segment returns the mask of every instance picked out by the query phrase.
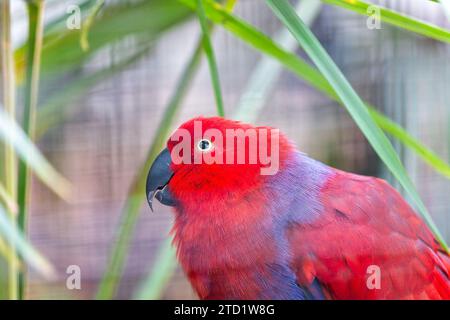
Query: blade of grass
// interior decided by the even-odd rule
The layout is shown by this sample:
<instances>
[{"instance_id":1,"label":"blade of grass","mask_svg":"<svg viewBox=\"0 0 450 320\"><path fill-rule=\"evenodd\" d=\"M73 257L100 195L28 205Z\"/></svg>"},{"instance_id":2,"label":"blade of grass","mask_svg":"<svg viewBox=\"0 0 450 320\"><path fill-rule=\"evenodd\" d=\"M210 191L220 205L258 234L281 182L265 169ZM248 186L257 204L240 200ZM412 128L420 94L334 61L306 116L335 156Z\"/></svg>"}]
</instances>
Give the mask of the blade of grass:
<instances>
[{"instance_id":1,"label":"blade of grass","mask_svg":"<svg viewBox=\"0 0 450 320\"><path fill-rule=\"evenodd\" d=\"M291 32L305 51L332 86L354 120L379 156L407 192L442 246L448 252L448 247L438 229L435 225L420 197L390 142L379 127L373 120L368 111L364 103L353 89L350 84L310 30L297 15L287 0L266 0L266 2L275 14Z\"/></svg>"},{"instance_id":2,"label":"blade of grass","mask_svg":"<svg viewBox=\"0 0 450 320\"><path fill-rule=\"evenodd\" d=\"M224 112L223 102L218 71L217 64L212 44L210 39L209 30L203 6L202 0L197 0L197 13L199 20L202 32L203 40L203 47L206 54L210 71L211 79L214 91L216 101L217 111L218 115L222 117L225 115Z\"/></svg>"},{"instance_id":3,"label":"blade of grass","mask_svg":"<svg viewBox=\"0 0 450 320\"><path fill-rule=\"evenodd\" d=\"M111 255L101 281L96 295L96 299L111 299L114 295L118 286L129 245L137 220L141 206L145 197L144 189L146 176L152 163L162 148L170 132L171 125L177 114L182 101L186 94L198 69L201 59L203 49L201 40L200 40L177 84L173 94L166 108L162 119L156 131L155 138L150 147L143 165L139 168L131 186L121 217L117 240L111 251Z\"/></svg>"},{"instance_id":4,"label":"blade of grass","mask_svg":"<svg viewBox=\"0 0 450 320\"><path fill-rule=\"evenodd\" d=\"M275 59L288 70L292 72L314 88L342 105L342 103L332 88L320 72L299 57L285 50L264 34L246 22L238 18L226 11L220 6L209 0L204 3L207 17L213 22L221 25L227 30L246 43L260 52ZM375 120L385 131L401 141L404 145L410 148L427 163L440 173L448 177L449 165L435 154L429 150L402 128L377 111L370 105L366 104L373 114L379 115ZM178 0L194 10L195 10L195 4L194 0Z\"/></svg>"},{"instance_id":5,"label":"blade of grass","mask_svg":"<svg viewBox=\"0 0 450 320\"><path fill-rule=\"evenodd\" d=\"M13 246L21 256L29 265L35 269L41 274L47 278L51 278L55 274L54 270L52 266L41 254L37 252L29 242L25 239L23 235L14 223L9 219L7 214L4 208L0 204L0 234L4 236L8 240L8 244Z\"/></svg>"},{"instance_id":6,"label":"blade of grass","mask_svg":"<svg viewBox=\"0 0 450 320\"><path fill-rule=\"evenodd\" d=\"M3 99L6 113L3 113L3 109L0 109L5 118L10 121L14 121L16 114L16 88L14 70L14 63L11 34L11 28L12 26L10 0L5 0L0 3L0 46L3 94ZM10 245L9 255L5 257L5 268L1 271L0 278L6 279L5 290L0 290L5 294L5 298L11 300L17 299L17 284L18 266L15 251L14 241L6 234L5 239ZM13 137L11 136L4 139L4 162L3 166L4 172L4 183L6 191L11 198L16 199L16 180L17 160L13 144ZM12 211L7 211L4 218L14 225L16 224L16 216Z\"/></svg>"},{"instance_id":7,"label":"blade of grass","mask_svg":"<svg viewBox=\"0 0 450 320\"><path fill-rule=\"evenodd\" d=\"M28 33L29 37L28 42L28 49L26 69L25 95L23 122L23 128L28 137L31 141L35 141L35 132L36 112L38 100L39 84L39 79L42 45L44 24L43 20L44 16L45 2L42 0L27 1L28 20L29 28ZM26 229L28 209L28 205L30 177L30 172L28 164L23 161L19 161L18 184L18 203L19 207L18 222L18 226L22 233L26 235ZM18 288L19 299L24 299L26 270L19 274L19 290Z\"/></svg>"},{"instance_id":8,"label":"blade of grass","mask_svg":"<svg viewBox=\"0 0 450 320\"><path fill-rule=\"evenodd\" d=\"M381 21L401 28L405 30L419 34L440 41L450 43L450 31L430 23L425 22L420 20L382 7L374 4L358 0L322 0L323 2L347 9L363 15L371 15L371 10L368 11L369 8L377 8L379 11Z\"/></svg>"},{"instance_id":9,"label":"blade of grass","mask_svg":"<svg viewBox=\"0 0 450 320\"><path fill-rule=\"evenodd\" d=\"M95 18L100 11L103 6L105 2L105 0L97 0L96 4L95 5L90 13L84 22L82 26L81 34L80 39L80 45L83 51L85 52L89 50L89 46L88 35Z\"/></svg>"},{"instance_id":10,"label":"blade of grass","mask_svg":"<svg viewBox=\"0 0 450 320\"><path fill-rule=\"evenodd\" d=\"M0 140L2 139L10 142L23 161L25 161L41 180L47 186L58 195L64 199L70 199L70 183L56 171L40 152L37 148L28 138L17 123L9 118L7 114L0 108Z\"/></svg>"}]
</instances>

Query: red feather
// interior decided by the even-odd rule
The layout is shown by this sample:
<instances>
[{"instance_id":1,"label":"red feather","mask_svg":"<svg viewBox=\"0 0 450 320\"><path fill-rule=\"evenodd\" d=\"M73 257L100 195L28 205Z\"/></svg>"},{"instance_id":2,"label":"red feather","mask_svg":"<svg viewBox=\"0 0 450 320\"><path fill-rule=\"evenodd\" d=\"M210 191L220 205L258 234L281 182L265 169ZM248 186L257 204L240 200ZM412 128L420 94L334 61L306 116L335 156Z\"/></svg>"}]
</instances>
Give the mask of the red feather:
<instances>
[{"instance_id":1,"label":"red feather","mask_svg":"<svg viewBox=\"0 0 450 320\"><path fill-rule=\"evenodd\" d=\"M427 227L395 189L382 180L375 178L358 176L340 171L336 171L323 188L321 192L324 208L320 221L307 225L293 225L289 231L289 239L294 252L292 264L300 284L308 288L315 279L320 283L327 297L335 299L450 299L450 257L443 252ZM381 285L379 289L369 289L366 283L369 275L367 268L371 265L379 266L381 273Z\"/></svg>"}]
</instances>

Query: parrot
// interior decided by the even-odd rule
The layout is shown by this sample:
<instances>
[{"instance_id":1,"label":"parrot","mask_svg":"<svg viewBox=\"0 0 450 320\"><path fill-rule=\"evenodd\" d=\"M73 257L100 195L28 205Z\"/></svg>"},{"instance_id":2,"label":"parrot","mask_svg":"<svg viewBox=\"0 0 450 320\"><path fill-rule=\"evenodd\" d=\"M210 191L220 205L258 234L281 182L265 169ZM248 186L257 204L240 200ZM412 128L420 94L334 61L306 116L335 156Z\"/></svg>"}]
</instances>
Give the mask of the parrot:
<instances>
[{"instance_id":1,"label":"parrot","mask_svg":"<svg viewBox=\"0 0 450 320\"><path fill-rule=\"evenodd\" d=\"M155 159L147 175L146 196L151 209L154 199L174 209L172 233L178 261L199 299L230 300L307 300L450 299L450 257L423 220L396 190L385 181L379 178L359 175L339 170L311 158L297 149L294 143L273 127L253 125L220 117L207 117L199 116L184 123L175 130L168 140L165 148ZM269 153L276 170L262 172L273 164L267 161Z\"/></svg>"}]
</instances>

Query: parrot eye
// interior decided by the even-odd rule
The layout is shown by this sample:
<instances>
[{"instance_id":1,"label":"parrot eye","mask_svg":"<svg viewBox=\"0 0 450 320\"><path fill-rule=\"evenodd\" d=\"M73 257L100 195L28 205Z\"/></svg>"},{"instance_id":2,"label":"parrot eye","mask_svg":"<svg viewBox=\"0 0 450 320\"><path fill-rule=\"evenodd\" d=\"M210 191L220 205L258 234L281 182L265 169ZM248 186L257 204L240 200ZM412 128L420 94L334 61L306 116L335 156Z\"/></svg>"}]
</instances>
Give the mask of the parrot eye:
<instances>
[{"instance_id":1,"label":"parrot eye","mask_svg":"<svg viewBox=\"0 0 450 320\"><path fill-rule=\"evenodd\" d=\"M197 143L197 147L200 151L205 152L209 151L211 150L213 145L211 141L207 139L202 139Z\"/></svg>"}]
</instances>

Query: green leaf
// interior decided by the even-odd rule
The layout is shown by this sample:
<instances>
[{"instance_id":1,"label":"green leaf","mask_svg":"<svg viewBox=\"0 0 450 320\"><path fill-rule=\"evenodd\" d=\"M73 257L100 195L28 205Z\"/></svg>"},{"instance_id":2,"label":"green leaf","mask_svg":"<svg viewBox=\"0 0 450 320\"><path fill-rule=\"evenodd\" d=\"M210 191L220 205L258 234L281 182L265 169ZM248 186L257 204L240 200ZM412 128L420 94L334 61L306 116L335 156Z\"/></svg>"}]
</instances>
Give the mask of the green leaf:
<instances>
[{"instance_id":1,"label":"green leaf","mask_svg":"<svg viewBox=\"0 0 450 320\"><path fill-rule=\"evenodd\" d=\"M17 123L9 118L1 107L0 109L0 139L7 141L12 145L23 161L27 163L40 179L45 184L58 195L64 199L69 199L70 189L70 185L68 181L58 173L44 157L26 135Z\"/></svg>"},{"instance_id":2,"label":"green leaf","mask_svg":"<svg viewBox=\"0 0 450 320\"><path fill-rule=\"evenodd\" d=\"M444 240L429 214L419 195L408 176L394 149L389 141L382 131L373 120L364 103L353 89L350 84L310 30L297 15L287 0L266 0L269 6L282 22L291 32L305 51L334 89L352 117L379 156L403 187L412 199L414 203L444 248L448 251L448 248Z\"/></svg>"},{"instance_id":3,"label":"green leaf","mask_svg":"<svg viewBox=\"0 0 450 320\"><path fill-rule=\"evenodd\" d=\"M24 101L23 124L23 128L29 139L34 142L35 136L36 110L38 101L41 55L44 24L44 11L45 5L44 0L35 0L27 3L28 21L28 48L26 66L25 97ZM17 200L19 207L17 221L19 228L22 232L26 232L29 203L30 173L28 164L20 160L18 170ZM19 273L19 299L23 299L25 292L26 270Z\"/></svg>"},{"instance_id":4,"label":"green leaf","mask_svg":"<svg viewBox=\"0 0 450 320\"><path fill-rule=\"evenodd\" d=\"M95 18L103 6L105 2L105 0L97 0L97 2L84 22L82 26L81 33L80 41L80 45L83 51L85 52L89 50L89 46L88 35Z\"/></svg>"},{"instance_id":5,"label":"green leaf","mask_svg":"<svg viewBox=\"0 0 450 320\"><path fill-rule=\"evenodd\" d=\"M41 254L36 251L30 243L26 240L18 229L9 219L5 211L4 207L0 204L0 234L2 237L2 239L7 239L10 241L9 246L13 246L22 257L30 266L34 268L47 278L49 278L53 276L55 272L52 266Z\"/></svg>"},{"instance_id":6,"label":"green leaf","mask_svg":"<svg viewBox=\"0 0 450 320\"><path fill-rule=\"evenodd\" d=\"M5 116L13 122L16 116L16 81L14 73L14 64L11 35L12 21L10 0L4 0L0 2L0 52L1 84L2 100L4 104ZM5 259L0 259L0 299L6 299L13 300L17 299L18 262L14 246L9 248L6 252ZM17 159L14 148L9 140L5 140L0 146L2 147L2 158L1 165L3 173L2 178L7 193L14 199L16 198L16 187L17 181L16 177ZM6 212L11 223L15 224L15 214L12 212Z\"/></svg>"},{"instance_id":7,"label":"green leaf","mask_svg":"<svg viewBox=\"0 0 450 320\"><path fill-rule=\"evenodd\" d=\"M203 4L202 0L197 0L197 12L199 19L202 32L203 40L203 47L205 51L207 58L210 71L211 79L213 85L215 96L218 116L224 117L224 111L222 95L220 85L219 75L215 56L213 48L211 42L207 22L204 11Z\"/></svg>"},{"instance_id":8,"label":"green leaf","mask_svg":"<svg viewBox=\"0 0 450 320\"><path fill-rule=\"evenodd\" d=\"M371 15L374 13L373 9L379 10L381 21L424 36L440 41L450 43L450 31L430 23L425 22L420 20L382 7L374 4L356 0L323 0L324 2L356 12L363 15Z\"/></svg>"}]
</instances>

